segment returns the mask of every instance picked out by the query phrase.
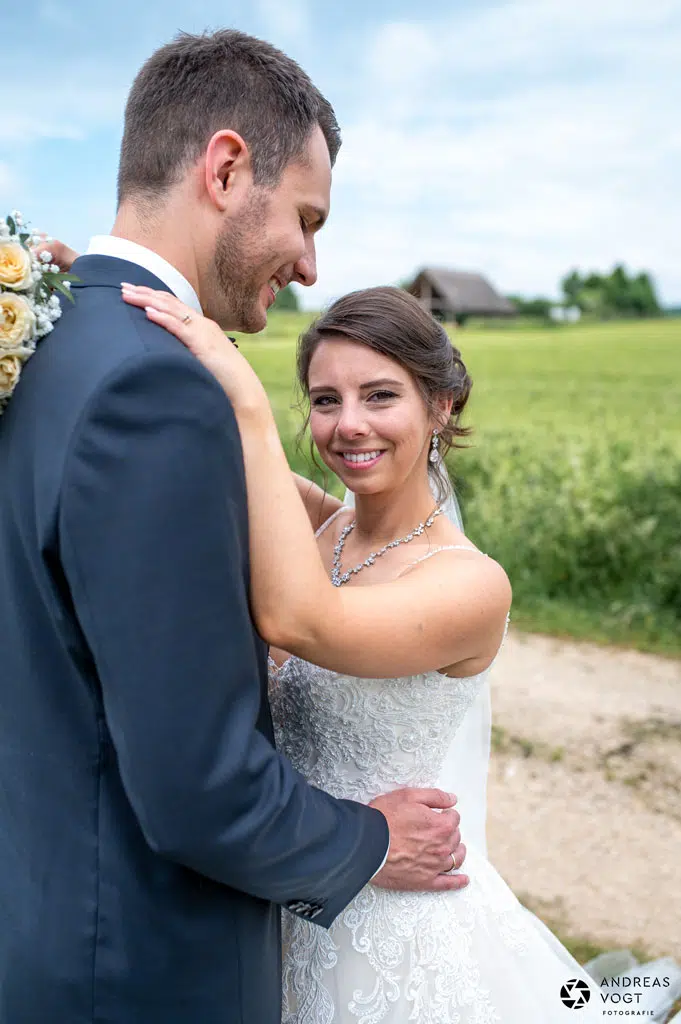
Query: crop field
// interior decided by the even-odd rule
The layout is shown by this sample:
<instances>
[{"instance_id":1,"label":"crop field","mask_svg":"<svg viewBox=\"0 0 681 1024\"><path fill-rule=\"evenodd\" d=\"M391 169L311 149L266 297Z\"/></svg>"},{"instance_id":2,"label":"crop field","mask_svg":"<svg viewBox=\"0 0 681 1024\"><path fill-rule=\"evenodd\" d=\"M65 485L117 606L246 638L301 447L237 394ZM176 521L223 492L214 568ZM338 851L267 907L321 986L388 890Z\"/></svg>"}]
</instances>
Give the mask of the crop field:
<instances>
[{"instance_id":1,"label":"crop field","mask_svg":"<svg viewBox=\"0 0 681 1024\"><path fill-rule=\"evenodd\" d=\"M523 628L614 643L677 655L681 654L681 318L571 327L485 330L468 327L453 334L475 383L465 422L475 428L468 450L451 453L448 464L461 500L468 536L505 566L514 587L514 624ZM302 422L293 387L296 338L310 317L284 313L272 316L267 330L256 338L240 339L241 347L267 387L293 468L322 482L321 475L310 462L308 442L298 449L294 440ZM337 479L328 477L328 487L342 494Z\"/></svg>"}]
</instances>

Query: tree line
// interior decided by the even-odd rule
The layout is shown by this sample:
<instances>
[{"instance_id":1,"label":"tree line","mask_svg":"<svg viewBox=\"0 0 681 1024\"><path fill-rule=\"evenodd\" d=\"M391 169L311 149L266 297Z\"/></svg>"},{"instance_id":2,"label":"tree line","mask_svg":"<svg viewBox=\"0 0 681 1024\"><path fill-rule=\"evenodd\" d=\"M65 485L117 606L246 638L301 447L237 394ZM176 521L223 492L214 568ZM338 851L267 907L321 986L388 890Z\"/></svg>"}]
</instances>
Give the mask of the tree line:
<instances>
[{"instance_id":1,"label":"tree line","mask_svg":"<svg viewBox=\"0 0 681 1024\"><path fill-rule=\"evenodd\" d=\"M559 303L543 297L529 299L518 295L508 296L520 315L549 318L555 308L578 309L580 313L601 319L611 319L619 317L655 317L663 314L651 275L645 271L631 275L622 264L617 264L609 274L592 271L585 274L574 268L563 277L560 283L562 299Z\"/></svg>"}]
</instances>

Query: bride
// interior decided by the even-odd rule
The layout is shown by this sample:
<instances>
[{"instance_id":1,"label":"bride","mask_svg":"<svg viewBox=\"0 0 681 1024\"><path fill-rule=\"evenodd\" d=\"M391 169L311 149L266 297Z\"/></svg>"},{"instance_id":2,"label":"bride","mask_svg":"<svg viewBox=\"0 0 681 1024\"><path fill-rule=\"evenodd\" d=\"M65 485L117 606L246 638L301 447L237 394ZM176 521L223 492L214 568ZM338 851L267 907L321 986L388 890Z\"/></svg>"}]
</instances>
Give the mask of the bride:
<instances>
[{"instance_id":1,"label":"bride","mask_svg":"<svg viewBox=\"0 0 681 1024\"><path fill-rule=\"evenodd\" d=\"M356 496L354 510L289 472L265 390L245 359L226 340L221 330L168 293L124 286L123 298L178 337L217 377L233 405L242 438L249 503L253 615L263 636L271 643L271 699L280 748L312 783L338 796L366 802L395 785L453 788L452 771L457 763L469 780L460 799L463 829L471 822L465 868L471 884L458 891L407 893L368 884L327 930L284 912L284 1024L546 1024L561 1020L599 1021L624 1008L604 1003L601 990L543 925L522 907L487 858L484 843L486 757L465 765L458 747L462 722L485 696L487 674L504 639L511 589L503 569L468 540L457 525L442 456L464 432L459 423L471 385L466 369L442 328L408 294L393 288L370 289L341 298L302 335L298 358L298 377L310 401L309 427L320 456ZM668 1012L674 996L656 991L658 1020Z\"/></svg>"}]
</instances>

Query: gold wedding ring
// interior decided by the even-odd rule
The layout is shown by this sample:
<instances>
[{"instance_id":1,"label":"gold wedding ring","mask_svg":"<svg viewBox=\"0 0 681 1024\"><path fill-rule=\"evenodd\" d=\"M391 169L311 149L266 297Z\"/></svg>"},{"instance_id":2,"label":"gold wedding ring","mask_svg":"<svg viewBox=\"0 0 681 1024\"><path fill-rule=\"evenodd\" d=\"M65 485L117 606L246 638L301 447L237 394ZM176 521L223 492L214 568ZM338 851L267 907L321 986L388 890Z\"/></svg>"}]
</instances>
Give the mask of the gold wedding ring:
<instances>
[{"instance_id":1,"label":"gold wedding ring","mask_svg":"<svg viewBox=\"0 0 681 1024\"><path fill-rule=\"evenodd\" d=\"M190 314L188 312L182 319L182 323L187 324L191 322L192 318Z\"/></svg>"}]
</instances>

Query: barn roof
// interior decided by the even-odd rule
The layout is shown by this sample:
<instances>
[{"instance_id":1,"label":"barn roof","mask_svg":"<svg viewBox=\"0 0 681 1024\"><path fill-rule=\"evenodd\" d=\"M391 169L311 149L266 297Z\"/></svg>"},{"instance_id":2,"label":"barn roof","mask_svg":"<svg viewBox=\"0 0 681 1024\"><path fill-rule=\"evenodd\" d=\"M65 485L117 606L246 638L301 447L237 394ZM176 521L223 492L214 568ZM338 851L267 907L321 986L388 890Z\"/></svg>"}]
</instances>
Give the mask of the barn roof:
<instances>
[{"instance_id":1,"label":"barn roof","mask_svg":"<svg viewBox=\"0 0 681 1024\"><path fill-rule=\"evenodd\" d=\"M413 293L418 291L418 285L421 279L425 278L447 307L455 314L482 315L511 315L515 313L515 308L509 300L498 293L486 278L481 273L456 271L442 268L423 267L406 290Z\"/></svg>"}]
</instances>

